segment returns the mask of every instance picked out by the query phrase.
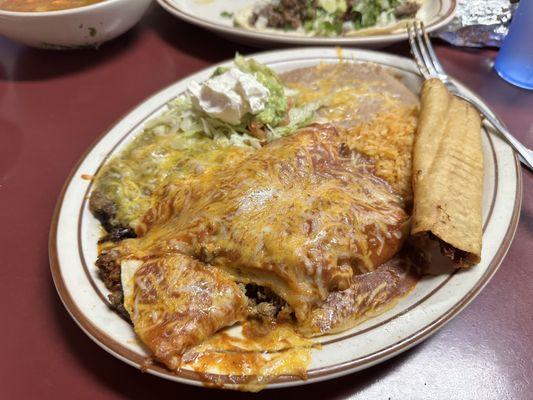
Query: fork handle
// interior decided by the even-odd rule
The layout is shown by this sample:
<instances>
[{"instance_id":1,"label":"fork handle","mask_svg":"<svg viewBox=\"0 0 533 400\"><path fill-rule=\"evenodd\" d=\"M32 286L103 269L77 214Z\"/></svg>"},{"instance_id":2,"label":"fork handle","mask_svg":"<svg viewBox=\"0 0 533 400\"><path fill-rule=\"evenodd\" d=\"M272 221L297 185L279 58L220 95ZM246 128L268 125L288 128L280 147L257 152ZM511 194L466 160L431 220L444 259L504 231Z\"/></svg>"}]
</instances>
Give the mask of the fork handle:
<instances>
[{"instance_id":1,"label":"fork handle","mask_svg":"<svg viewBox=\"0 0 533 400\"><path fill-rule=\"evenodd\" d=\"M473 100L459 94L455 93L456 96L462 98L475 107L506 140L511 147L521 156L520 161L531 171L533 171L533 153L521 143L506 129L500 121L487 107L482 104L480 104Z\"/></svg>"}]
</instances>

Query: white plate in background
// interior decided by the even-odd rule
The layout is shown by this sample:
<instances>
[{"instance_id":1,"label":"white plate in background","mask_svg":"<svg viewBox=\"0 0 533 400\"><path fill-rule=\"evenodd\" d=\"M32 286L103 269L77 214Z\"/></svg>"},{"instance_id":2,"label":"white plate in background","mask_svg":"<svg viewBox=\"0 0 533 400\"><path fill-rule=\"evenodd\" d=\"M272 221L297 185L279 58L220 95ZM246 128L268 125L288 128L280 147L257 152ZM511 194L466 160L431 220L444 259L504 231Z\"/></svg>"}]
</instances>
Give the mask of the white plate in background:
<instances>
[{"instance_id":1,"label":"white plate in background","mask_svg":"<svg viewBox=\"0 0 533 400\"><path fill-rule=\"evenodd\" d=\"M322 45L332 45L374 48L384 47L393 43L407 39L407 31L403 29L385 34L377 34L365 36L337 37L324 37L318 36L312 37L299 35L289 32L261 32L249 30L234 26L233 20L222 16L223 11L234 13L255 3L255 0L157 0L162 7L172 14L186 21L212 31L232 40L262 47L274 45L282 46L299 45L309 45L313 46ZM448 24L453 18L456 6L456 0L424 0L422 6L417 15L424 23L428 32L432 32Z\"/></svg>"}]
</instances>

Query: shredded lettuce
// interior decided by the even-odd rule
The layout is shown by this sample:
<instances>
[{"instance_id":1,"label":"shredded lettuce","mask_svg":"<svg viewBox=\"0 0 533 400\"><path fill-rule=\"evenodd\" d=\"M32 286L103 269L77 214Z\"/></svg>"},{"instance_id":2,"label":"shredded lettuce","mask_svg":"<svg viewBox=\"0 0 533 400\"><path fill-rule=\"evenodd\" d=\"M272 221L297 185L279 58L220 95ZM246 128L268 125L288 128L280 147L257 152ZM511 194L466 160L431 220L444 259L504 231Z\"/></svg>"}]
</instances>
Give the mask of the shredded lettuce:
<instances>
[{"instance_id":1,"label":"shredded lettuce","mask_svg":"<svg viewBox=\"0 0 533 400\"><path fill-rule=\"evenodd\" d=\"M341 34L343 30L343 21L336 16L335 14L329 13L322 8L318 8L315 14L315 18L304 22L303 27L306 32L312 32L315 34L322 36L337 36Z\"/></svg>"},{"instance_id":2,"label":"shredded lettuce","mask_svg":"<svg viewBox=\"0 0 533 400\"><path fill-rule=\"evenodd\" d=\"M159 117L153 120L146 125L145 130L153 130L162 134L175 134L180 133L187 136L193 136L198 135L207 137L213 139L223 145L233 145L243 147L250 146L255 148L260 147L260 143L258 139L252 136L247 129L245 122L238 125L232 125L202 113L194 108L189 93L184 93L173 100L167 105L168 109Z\"/></svg>"},{"instance_id":3,"label":"shredded lettuce","mask_svg":"<svg viewBox=\"0 0 533 400\"><path fill-rule=\"evenodd\" d=\"M272 140L276 138L284 136L302 127L310 124L314 120L316 115L316 111L322 106L322 102L310 102L312 103L305 104L299 107L294 107L289 110L289 122L287 125L269 129L272 135Z\"/></svg>"},{"instance_id":4,"label":"shredded lettuce","mask_svg":"<svg viewBox=\"0 0 533 400\"><path fill-rule=\"evenodd\" d=\"M254 74L257 80L269 89L270 95L265 109L257 115L246 115L239 125L233 125L210 116L195 108L189 93L185 92L167 104L167 109L162 115L146 124L145 130L151 130L157 134L182 134L190 137L201 136L210 138L222 145L231 146L260 148L262 143L260 139L253 136L248 128L252 122L257 121L263 125L267 136L265 140L270 141L289 134L313 121L321 103L317 102L301 105L295 102L297 93L285 88L278 75L271 69L253 60L237 55L235 59L235 64L241 71ZM219 67L214 71L213 76L221 74L227 71L227 67ZM289 109L288 97L293 97L293 107Z\"/></svg>"},{"instance_id":5,"label":"shredded lettuce","mask_svg":"<svg viewBox=\"0 0 533 400\"><path fill-rule=\"evenodd\" d=\"M345 13L347 9L347 5L346 0L318 0L318 5L326 11L326 12L331 13L338 13L343 14Z\"/></svg>"},{"instance_id":6,"label":"shredded lettuce","mask_svg":"<svg viewBox=\"0 0 533 400\"><path fill-rule=\"evenodd\" d=\"M323 36L337 36L347 29L360 29L375 26L385 26L397 21L395 14L395 8L404 3L406 0L358 0L350 5L344 0L318 0L318 6L306 14L312 17L303 21L303 27L306 32Z\"/></svg>"},{"instance_id":7,"label":"shredded lettuce","mask_svg":"<svg viewBox=\"0 0 533 400\"><path fill-rule=\"evenodd\" d=\"M352 9L356 12L356 16L353 22L356 29L364 28L377 25L382 26L396 21L394 14L394 8L403 3L403 0L358 0Z\"/></svg>"},{"instance_id":8,"label":"shredded lettuce","mask_svg":"<svg viewBox=\"0 0 533 400\"><path fill-rule=\"evenodd\" d=\"M313 121L321 103L297 104L298 91L285 88L275 72L253 60L246 60L238 56L235 63L245 72L251 72L278 97L269 103L270 115L260 117L265 121L270 121L263 126L266 137L261 140L253 136L248 128L256 116L249 114L237 125L232 125L207 115L193 106L192 95L188 92L183 93L168 103L165 111L145 124L144 129L120 154L107 162L97 176L96 191L107 200L116 206L116 215L111 216L110 223L116 226L134 226L151 205L152 194L160 187L168 182L184 179L195 174L212 164L212 160L235 151L250 151L280 137L290 134ZM213 74L225 73L225 68L221 66ZM289 109L289 98L293 107ZM225 150L230 147L234 147L229 151Z\"/></svg>"}]
</instances>

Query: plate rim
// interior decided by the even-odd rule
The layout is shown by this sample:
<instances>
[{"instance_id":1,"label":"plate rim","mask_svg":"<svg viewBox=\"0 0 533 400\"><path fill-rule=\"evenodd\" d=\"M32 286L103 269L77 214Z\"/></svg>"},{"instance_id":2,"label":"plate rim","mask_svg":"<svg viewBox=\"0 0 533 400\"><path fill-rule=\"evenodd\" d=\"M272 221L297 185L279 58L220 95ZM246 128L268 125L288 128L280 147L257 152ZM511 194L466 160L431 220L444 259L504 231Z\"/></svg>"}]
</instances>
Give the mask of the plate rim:
<instances>
[{"instance_id":1,"label":"plate rim","mask_svg":"<svg viewBox=\"0 0 533 400\"><path fill-rule=\"evenodd\" d=\"M104 333L87 318L73 299L62 277L57 245L57 234L60 216L65 195L79 168L93 150L116 126L141 105L156 97L174 85L194 75L232 61L226 60L207 67L180 78L145 98L120 116L101 134L93 142L82 155L70 172L62 188L56 204L51 224L48 243L50 268L55 287L64 306L79 327L97 344L105 350L128 364L164 378L200 386L202 382L196 372L183 370L175 374L155 364L147 368L142 356L122 346L121 350L127 354L122 354L107 343ZM429 337L457 315L477 296L499 268L512 243L518 224L521 208L523 187L520 163L515 152L513 164L516 176L516 190L512 214L505 234L487 269L471 289L446 312L416 332L391 345L369 356L367 360L359 361L354 365L353 360L327 367L319 368L305 381L289 376L283 376L273 381L267 388L275 388L307 384L334 378L361 370L386 360L408 349ZM273 55L282 53L314 50L308 47L252 53L246 57L252 57ZM409 58L378 51L356 49L357 52L370 53L378 57L384 55L391 59L399 59L414 64ZM323 46L313 49L324 51Z\"/></svg>"},{"instance_id":2,"label":"plate rim","mask_svg":"<svg viewBox=\"0 0 533 400\"><path fill-rule=\"evenodd\" d=\"M200 18L179 8L169 0L157 0L157 3L168 12L177 17L187 22L222 35L229 36L245 40L266 43L266 42L283 44L288 45L345 45L343 46L354 45L368 46L391 43L406 40L408 36L407 32L401 32L389 34L384 34L364 36L342 37L312 37L270 32L262 32L242 29L232 26L226 26ZM449 8L448 8L441 17L434 21L426 27L427 32L430 33L448 24L455 16L457 5L457 0L446 0L450 2ZM445 0L438 0L441 8Z\"/></svg>"}]
</instances>

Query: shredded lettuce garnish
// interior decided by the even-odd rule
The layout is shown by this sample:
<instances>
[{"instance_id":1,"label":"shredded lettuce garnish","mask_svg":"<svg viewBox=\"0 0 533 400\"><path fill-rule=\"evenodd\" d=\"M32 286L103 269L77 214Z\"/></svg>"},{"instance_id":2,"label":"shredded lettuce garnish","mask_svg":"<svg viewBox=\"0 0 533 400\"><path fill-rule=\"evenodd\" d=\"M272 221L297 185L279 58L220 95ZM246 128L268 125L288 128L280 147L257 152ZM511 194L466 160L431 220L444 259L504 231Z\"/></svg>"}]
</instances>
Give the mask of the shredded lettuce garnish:
<instances>
[{"instance_id":1,"label":"shredded lettuce garnish","mask_svg":"<svg viewBox=\"0 0 533 400\"><path fill-rule=\"evenodd\" d=\"M253 60L247 60L237 55L236 64L242 71L252 73L276 96L269 99L268 106L259 115L246 114L239 125L232 125L207 115L193 106L192 95L188 92L183 93L168 103L164 112L144 125L144 129L121 153L107 162L97 175L96 190L100 196L116 206L116 215L111 216L109 223L119 226L134 226L151 205L151 197L155 190L168 182L183 179L198 173L222 152L231 147L238 147L232 151L250 151L278 138L289 134L313 121L317 110L322 105L318 103L297 104L298 91L285 88L275 72ZM263 123L264 138L258 139L249 130L249 126L254 121ZM226 69L222 67L216 70L214 74L224 73ZM293 106L289 108L289 99Z\"/></svg>"},{"instance_id":2,"label":"shredded lettuce garnish","mask_svg":"<svg viewBox=\"0 0 533 400\"><path fill-rule=\"evenodd\" d=\"M318 8L315 14L315 18L304 22L303 26L306 32L312 32L315 34L322 36L337 36L341 34L343 30L343 21L336 16L335 14L329 13L322 8Z\"/></svg>"},{"instance_id":3,"label":"shredded lettuce garnish","mask_svg":"<svg viewBox=\"0 0 533 400\"><path fill-rule=\"evenodd\" d=\"M289 109L289 98L294 94L284 86L278 75L271 69L253 59L246 59L238 54L235 58L235 64L241 71L253 74L257 80L269 89L270 95L264 110L256 115L246 114L240 124L233 125L210 116L195 108L188 92L182 94L173 100L167 105L168 109L162 115L148 123L145 129L167 134L175 134L180 133L187 136L200 135L208 137L224 145L259 148L264 141L254 136L249 128L252 123L257 122L262 126L266 134L267 142L291 133L299 128L312 122L315 116L316 111L320 106L319 102L301 105L296 103L296 97L293 98L293 107ZM228 67L218 67L212 76L217 76L227 71Z\"/></svg>"},{"instance_id":4,"label":"shredded lettuce garnish","mask_svg":"<svg viewBox=\"0 0 533 400\"><path fill-rule=\"evenodd\" d=\"M309 32L324 36L335 36L340 35L345 29L360 29L375 26L384 26L393 23L397 20L395 16L395 8L403 3L403 0L359 0L351 7L351 11L348 18L345 14L347 9L346 3L342 0L321 0L318 8L313 19L304 22L304 29Z\"/></svg>"},{"instance_id":5,"label":"shredded lettuce garnish","mask_svg":"<svg viewBox=\"0 0 533 400\"><path fill-rule=\"evenodd\" d=\"M250 18L250 23L260 29L267 28L281 29L289 31L294 30L300 30L313 35L328 36L337 36L345 32L376 26L381 27L393 24L399 20L405 18L414 17L420 5L417 0L295 0L291 2L284 2L277 0L271 0L261 3L263 7L257 7Z\"/></svg>"},{"instance_id":6,"label":"shredded lettuce garnish","mask_svg":"<svg viewBox=\"0 0 533 400\"><path fill-rule=\"evenodd\" d=\"M369 27L377 25L382 26L395 22L396 20L394 13L396 7L404 2L401 0L358 0L353 8L354 11L359 14L354 18L353 22L356 29Z\"/></svg>"}]
</instances>

